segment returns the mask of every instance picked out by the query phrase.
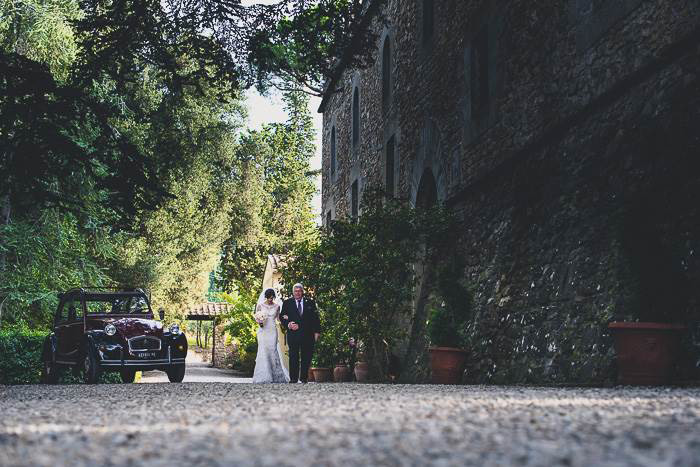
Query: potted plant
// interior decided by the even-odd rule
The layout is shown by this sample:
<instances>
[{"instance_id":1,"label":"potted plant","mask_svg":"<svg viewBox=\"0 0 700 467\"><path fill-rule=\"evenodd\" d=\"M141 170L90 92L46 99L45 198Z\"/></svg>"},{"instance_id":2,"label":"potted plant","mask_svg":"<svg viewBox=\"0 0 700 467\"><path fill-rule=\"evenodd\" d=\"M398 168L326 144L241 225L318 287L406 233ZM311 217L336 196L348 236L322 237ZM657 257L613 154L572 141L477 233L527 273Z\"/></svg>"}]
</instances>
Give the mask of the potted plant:
<instances>
[{"instance_id":1,"label":"potted plant","mask_svg":"<svg viewBox=\"0 0 700 467\"><path fill-rule=\"evenodd\" d=\"M346 342L342 342L338 347L336 354L336 362L338 362L335 367L333 373L335 383L336 382L349 382L352 378L351 370L349 364L352 360L355 347L355 340L351 337Z\"/></svg>"},{"instance_id":2,"label":"potted plant","mask_svg":"<svg viewBox=\"0 0 700 467\"><path fill-rule=\"evenodd\" d=\"M681 262L674 250L672 240L663 236L662 224L657 216L664 209L650 196L635 201L624 213L620 241L624 260L622 270L628 293L622 295L627 312L623 320L611 322L608 326L614 339L619 383L627 385L663 385L671 382L681 348L681 335L686 328L682 323L682 316L687 304L688 279L680 266Z\"/></svg>"},{"instance_id":3,"label":"potted plant","mask_svg":"<svg viewBox=\"0 0 700 467\"><path fill-rule=\"evenodd\" d=\"M352 352L354 363L353 368L353 372L356 382L364 383L368 381L369 370L369 366L364 353L362 342L351 339L350 343L353 348Z\"/></svg>"},{"instance_id":4,"label":"potted plant","mask_svg":"<svg viewBox=\"0 0 700 467\"><path fill-rule=\"evenodd\" d=\"M313 358L311 371L313 372L314 381L318 383L329 382L333 381L334 351L334 345L331 333L322 333L320 339L316 344Z\"/></svg>"},{"instance_id":5,"label":"potted plant","mask_svg":"<svg viewBox=\"0 0 700 467\"><path fill-rule=\"evenodd\" d=\"M338 383L343 382L349 382L351 378L351 374L350 369L347 363L342 362L337 364L336 365L333 371L333 376L334 382Z\"/></svg>"},{"instance_id":6,"label":"potted plant","mask_svg":"<svg viewBox=\"0 0 700 467\"><path fill-rule=\"evenodd\" d=\"M432 383L437 384L458 384L461 380L466 360L467 353L462 347L462 332L471 311L471 294L466 286L462 283L463 271L463 264L454 256L439 266L436 272L436 286L428 305L429 311L427 329L430 345L429 349Z\"/></svg>"}]
</instances>

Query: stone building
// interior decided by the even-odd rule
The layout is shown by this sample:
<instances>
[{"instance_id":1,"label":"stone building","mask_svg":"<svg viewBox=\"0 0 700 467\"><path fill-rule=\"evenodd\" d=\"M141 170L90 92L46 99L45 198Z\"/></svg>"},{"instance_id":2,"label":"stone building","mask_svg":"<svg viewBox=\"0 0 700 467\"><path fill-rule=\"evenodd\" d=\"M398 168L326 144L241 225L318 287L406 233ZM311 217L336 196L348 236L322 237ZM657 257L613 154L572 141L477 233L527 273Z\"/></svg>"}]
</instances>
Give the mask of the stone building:
<instances>
[{"instance_id":1,"label":"stone building","mask_svg":"<svg viewBox=\"0 0 700 467\"><path fill-rule=\"evenodd\" d=\"M467 331L470 356L466 377L471 382L562 382L607 381L614 379L613 352L607 325L613 319L686 322L694 335L700 286L700 175L699 22L700 4L697 0L501 0L389 0L384 20L374 22L379 38L374 65L357 71L339 66L339 79L329 82L319 112L323 112L323 220L360 215L363 190L372 183L384 186L387 193L415 204L438 201L452 208L461 224L458 252L469 263L463 275L474 291L474 308ZM423 310L415 309L414 328L425 322ZM424 359L425 339L411 344ZM408 379L421 380L425 373L408 371ZM681 364L686 371L695 361Z\"/></svg>"}]
</instances>

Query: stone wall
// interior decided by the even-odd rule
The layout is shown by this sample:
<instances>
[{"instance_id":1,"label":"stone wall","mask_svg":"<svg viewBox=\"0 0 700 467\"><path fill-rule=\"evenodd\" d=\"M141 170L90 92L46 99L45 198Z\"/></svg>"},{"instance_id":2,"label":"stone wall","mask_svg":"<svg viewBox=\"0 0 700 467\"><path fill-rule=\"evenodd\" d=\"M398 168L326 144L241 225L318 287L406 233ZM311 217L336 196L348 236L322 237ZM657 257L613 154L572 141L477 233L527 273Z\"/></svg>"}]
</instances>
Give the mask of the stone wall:
<instances>
[{"instance_id":1,"label":"stone wall","mask_svg":"<svg viewBox=\"0 0 700 467\"><path fill-rule=\"evenodd\" d=\"M382 56L378 53L376 65L365 70L345 70L337 91L329 93L323 103L323 212L335 217L348 215L353 182L384 185L387 142L394 137L398 159L396 166L397 196L415 203L421 179L428 171L436 179L438 199L452 207L462 224L459 252L469 263L464 275L475 292L475 309L468 328L470 357L466 380L476 382L600 382L614 379L613 352L606 326L612 319L633 318L687 322L694 332L699 303L700 265L697 259L700 242L699 104L700 4L694 0L546 1L435 1L435 32L430 41L422 38L423 1L390 1L387 10L388 25L376 24L381 34L378 52L388 38L392 45L392 100L386 105L382 98ZM354 149L351 140L353 87L360 92L360 140ZM425 340L418 341L419 367L405 373L413 380L425 379ZM330 134L335 125L338 171L332 178L330 167ZM693 368L693 347L689 341L685 370ZM414 325L425 320L418 309Z\"/></svg>"},{"instance_id":2,"label":"stone wall","mask_svg":"<svg viewBox=\"0 0 700 467\"><path fill-rule=\"evenodd\" d=\"M217 321L216 320L215 333L213 367L218 368L229 368L232 364L236 353L236 349L234 345L230 343L226 346L226 337L224 325ZM209 360L211 357L211 351L209 351Z\"/></svg>"}]
</instances>

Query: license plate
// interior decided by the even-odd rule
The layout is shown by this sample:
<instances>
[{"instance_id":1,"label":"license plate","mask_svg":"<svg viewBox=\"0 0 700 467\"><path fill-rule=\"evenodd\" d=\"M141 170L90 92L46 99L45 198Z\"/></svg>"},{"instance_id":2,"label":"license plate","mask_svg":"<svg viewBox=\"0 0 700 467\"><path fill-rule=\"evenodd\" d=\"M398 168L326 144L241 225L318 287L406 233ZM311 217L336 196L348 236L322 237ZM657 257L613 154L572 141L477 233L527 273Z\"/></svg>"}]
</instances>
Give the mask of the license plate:
<instances>
[{"instance_id":1,"label":"license plate","mask_svg":"<svg viewBox=\"0 0 700 467\"><path fill-rule=\"evenodd\" d=\"M137 358L144 359L151 358L155 358L156 356L156 352L140 352L135 354Z\"/></svg>"}]
</instances>

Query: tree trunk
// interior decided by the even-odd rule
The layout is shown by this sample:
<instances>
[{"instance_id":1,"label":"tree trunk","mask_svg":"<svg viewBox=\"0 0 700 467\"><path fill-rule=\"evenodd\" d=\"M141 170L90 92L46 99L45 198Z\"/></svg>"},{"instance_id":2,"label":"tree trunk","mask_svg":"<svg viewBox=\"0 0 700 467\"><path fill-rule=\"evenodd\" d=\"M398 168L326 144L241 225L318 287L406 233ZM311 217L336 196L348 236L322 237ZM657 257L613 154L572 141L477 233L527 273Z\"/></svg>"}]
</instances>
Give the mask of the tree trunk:
<instances>
[{"instance_id":1,"label":"tree trunk","mask_svg":"<svg viewBox=\"0 0 700 467\"><path fill-rule=\"evenodd\" d=\"M0 222L6 227L10 222L11 208L10 195L8 192L3 198L2 207L0 210ZM6 254L3 250L0 254L0 272L4 272L6 264Z\"/></svg>"}]
</instances>

